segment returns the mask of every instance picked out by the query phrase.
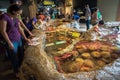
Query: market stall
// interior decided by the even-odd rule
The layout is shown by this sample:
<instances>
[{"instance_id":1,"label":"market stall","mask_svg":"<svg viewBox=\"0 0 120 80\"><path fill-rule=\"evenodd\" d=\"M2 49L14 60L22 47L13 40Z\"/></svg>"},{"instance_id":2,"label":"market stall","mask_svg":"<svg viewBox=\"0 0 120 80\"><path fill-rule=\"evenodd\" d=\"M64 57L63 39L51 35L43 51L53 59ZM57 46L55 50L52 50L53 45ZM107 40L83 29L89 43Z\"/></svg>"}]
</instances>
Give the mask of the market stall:
<instances>
[{"instance_id":1,"label":"market stall","mask_svg":"<svg viewBox=\"0 0 120 80\"><path fill-rule=\"evenodd\" d=\"M102 39L96 38L100 40L91 40L93 38L88 36L89 32L79 32L73 29L62 27L57 27L55 28L51 28L46 31L38 30L33 30L33 34L35 35L32 39L33 43L28 44L28 46L26 47L24 60L20 70L20 76L21 80L27 80L31 79L36 80L119 80L120 72L120 53L119 47L114 44L106 39L101 40ZM90 32L92 31L91 29Z\"/></svg>"}]
</instances>

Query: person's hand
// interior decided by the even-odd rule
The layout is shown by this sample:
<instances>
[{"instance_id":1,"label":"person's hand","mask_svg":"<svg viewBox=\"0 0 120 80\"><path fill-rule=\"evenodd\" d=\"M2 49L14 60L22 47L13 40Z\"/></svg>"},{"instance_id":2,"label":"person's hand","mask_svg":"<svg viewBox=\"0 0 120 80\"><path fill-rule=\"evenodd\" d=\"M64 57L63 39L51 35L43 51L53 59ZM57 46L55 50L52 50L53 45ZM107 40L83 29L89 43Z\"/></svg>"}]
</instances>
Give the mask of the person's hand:
<instances>
[{"instance_id":1,"label":"person's hand","mask_svg":"<svg viewBox=\"0 0 120 80\"><path fill-rule=\"evenodd\" d=\"M32 41L31 40L27 38L26 41L27 43L31 43Z\"/></svg>"},{"instance_id":2,"label":"person's hand","mask_svg":"<svg viewBox=\"0 0 120 80\"><path fill-rule=\"evenodd\" d=\"M14 45L11 43L8 44L8 45L10 49L14 49Z\"/></svg>"},{"instance_id":3,"label":"person's hand","mask_svg":"<svg viewBox=\"0 0 120 80\"><path fill-rule=\"evenodd\" d=\"M30 36L34 36L30 31L29 34Z\"/></svg>"},{"instance_id":4,"label":"person's hand","mask_svg":"<svg viewBox=\"0 0 120 80\"><path fill-rule=\"evenodd\" d=\"M98 36L101 36L100 32L99 34L98 32Z\"/></svg>"}]
</instances>

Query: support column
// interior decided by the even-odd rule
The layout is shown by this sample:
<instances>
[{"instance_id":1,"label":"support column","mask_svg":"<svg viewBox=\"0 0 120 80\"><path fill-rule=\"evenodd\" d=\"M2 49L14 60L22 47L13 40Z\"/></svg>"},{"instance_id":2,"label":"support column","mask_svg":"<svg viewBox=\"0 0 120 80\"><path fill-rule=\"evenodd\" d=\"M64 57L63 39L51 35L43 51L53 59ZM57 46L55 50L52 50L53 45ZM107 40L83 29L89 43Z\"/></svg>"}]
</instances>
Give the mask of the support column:
<instances>
[{"instance_id":1,"label":"support column","mask_svg":"<svg viewBox=\"0 0 120 80\"><path fill-rule=\"evenodd\" d=\"M70 14L71 16L73 9L73 0L66 0L65 3L65 14Z\"/></svg>"},{"instance_id":2,"label":"support column","mask_svg":"<svg viewBox=\"0 0 120 80\"><path fill-rule=\"evenodd\" d=\"M37 9L37 2L36 4L35 0L25 0L27 1L22 1L24 2L23 9L23 15L26 16L30 17L31 20L33 18L36 17Z\"/></svg>"},{"instance_id":3,"label":"support column","mask_svg":"<svg viewBox=\"0 0 120 80\"><path fill-rule=\"evenodd\" d=\"M116 21L120 21L120 0L119 1L119 2L117 10L117 15L116 13L117 17L116 15Z\"/></svg>"}]
</instances>

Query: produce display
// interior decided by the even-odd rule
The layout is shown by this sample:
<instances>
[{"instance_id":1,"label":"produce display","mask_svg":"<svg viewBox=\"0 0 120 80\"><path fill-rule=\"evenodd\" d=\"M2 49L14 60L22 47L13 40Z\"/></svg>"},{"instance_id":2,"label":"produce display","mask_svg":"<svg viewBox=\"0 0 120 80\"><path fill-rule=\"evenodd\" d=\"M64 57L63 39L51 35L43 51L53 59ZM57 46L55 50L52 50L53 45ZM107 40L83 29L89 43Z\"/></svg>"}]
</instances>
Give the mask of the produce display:
<instances>
[{"instance_id":1,"label":"produce display","mask_svg":"<svg viewBox=\"0 0 120 80\"><path fill-rule=\"evenodd\" d=\"M69 52L62 54L64 55L58 56L54 56L54 59L57 65L57 68L59 72L72 73L82 71L90 71L100 69L106 65L111 63L119 57L120 57L119 51L118 47L117 47L111 43L103 41L81 41L77 42L74 46L73 50Z\"/></svg>"},{"instance_id":2,"label":"produce display","mask_svg":"<svg viewBox=\"0 0 120 80\"><path fill-rule=\"evenodd\" d=\"M96 35L94 39L94 36L90 34L93 33L97 34L92 29L87 31L88 32L79 32L75 30L68 28L65 27L64 22L67 23L67 21L61 21L59 22L57 21L53 23L52 26L48 27L47 30L43 31L36 29L38 30L33 30L32 32L35 36L31 38L33 42L33 43L27 45L25 52L24 59L22 65L20 69L20 80L119 80L120 72L120 50L118 46L112 41L110 41L111 38L108 39L110 40L100 38L99 35ZM53 28L53 24L55 24L54 26Z\"/></svg>"},{"instance_id":3,"label":"produce display","mask_svg":"<svg viewBox=\"0 0 120 80\"><path fill-rule=\"evenodd\" d=\"M67 29L58 29L60 28L57 29L53 31L46 32L46 43L45 47L46 45L45 51L50 54L54 55L56 52L61 51L67 47L68 46L72 44L73 44L73 39L75 39L79 37L80 35L80 33L79 32L75 32Z\"/></svg>"}]
</instances>

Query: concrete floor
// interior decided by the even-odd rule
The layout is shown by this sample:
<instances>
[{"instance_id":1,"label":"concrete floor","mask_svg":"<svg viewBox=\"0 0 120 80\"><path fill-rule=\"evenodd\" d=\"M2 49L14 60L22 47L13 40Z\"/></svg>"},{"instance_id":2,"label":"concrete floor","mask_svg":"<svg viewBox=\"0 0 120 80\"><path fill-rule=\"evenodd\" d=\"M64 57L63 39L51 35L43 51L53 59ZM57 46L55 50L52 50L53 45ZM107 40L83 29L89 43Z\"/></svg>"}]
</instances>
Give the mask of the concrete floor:
<instances>
[{"instance_id":1,"label":"concrete floor","mask_svg":"<svg viewBox=\"0 0 120 80\"><path fill-rule=\"evenodd\" d=\"M0 80L17 80L13 72L10 61L6 60L5 59L5 55L2 53L0 53Z\"/></svg>"}]
</instances>

